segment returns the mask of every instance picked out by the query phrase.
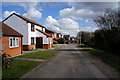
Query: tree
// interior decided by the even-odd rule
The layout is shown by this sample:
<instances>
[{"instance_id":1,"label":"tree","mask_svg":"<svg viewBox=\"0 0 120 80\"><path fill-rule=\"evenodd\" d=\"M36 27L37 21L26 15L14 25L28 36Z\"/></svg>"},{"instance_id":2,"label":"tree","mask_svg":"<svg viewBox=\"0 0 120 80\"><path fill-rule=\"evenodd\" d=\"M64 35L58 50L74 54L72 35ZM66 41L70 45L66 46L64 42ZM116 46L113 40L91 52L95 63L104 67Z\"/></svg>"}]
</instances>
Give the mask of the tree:
<instances>
[{"instance_id":1,"label":"tree","mask_svg":"<svg viewBox=\"0 0 120 80\"><path fill-rule=\"evenodd\" d=\"M93 32L86 32L82 31L78 33L77 36L79 39L81 36L81 43L84 44L88 45L92 45L92 40L91 42L93 35L94 37Z\"/></svg>"},{"instance_id":2,"label":"tree","mask_svg":"<svg viewBox=\"0 0 120 80\"><path fill-rule=\"evenodd\" d=\"M94 40L94 46L97 47L101 48L114 53L117 54L119 53L120 48L119 44L120 46L120 12L119 12L116 10L107 9L105 13L104 14L104 15L99 16L95 19L94 20L94 21L100 29L96 31L95 32L93 40Z\"/></svg>"},{"instance_id":3,"label":"tree","mask_svg":"<svg viewBox=\"0 0 120 80\"><path fill-rule=\"evenodd\" d=\"M99 16L95 19L94 20L94 21L99 28L105 30L112 29L114 27L120 28L120 14L117 10L107 9L103 15Z\"/></svg>"}]
</instances>

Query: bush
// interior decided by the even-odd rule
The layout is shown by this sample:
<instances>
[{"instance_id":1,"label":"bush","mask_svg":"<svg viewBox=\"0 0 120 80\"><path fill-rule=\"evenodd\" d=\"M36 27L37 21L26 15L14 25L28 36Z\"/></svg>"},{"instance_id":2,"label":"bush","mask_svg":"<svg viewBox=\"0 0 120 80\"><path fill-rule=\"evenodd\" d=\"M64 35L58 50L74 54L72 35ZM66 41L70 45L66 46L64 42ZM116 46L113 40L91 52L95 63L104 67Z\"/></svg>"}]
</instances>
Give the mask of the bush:
<instances>
[{"instance_id":1,"label":"bush","mask_svg":"<svg viewBox=\"0 0 120 80\"><path fill-rule=\"evenodd\" d=\"M59 44L64 44L65 42L66 41L62 38L61 38L57 40Z\"/></svg>"},{"instance_id":2,"label":"bush","mask_svg":"<svg viewBox=\"0 0 120 80\"><path fill-rule=\"evenodd\" d=\"M58 42L57 41L53 41L53 44L58 44Z\"/></svg>"}]
</instances>

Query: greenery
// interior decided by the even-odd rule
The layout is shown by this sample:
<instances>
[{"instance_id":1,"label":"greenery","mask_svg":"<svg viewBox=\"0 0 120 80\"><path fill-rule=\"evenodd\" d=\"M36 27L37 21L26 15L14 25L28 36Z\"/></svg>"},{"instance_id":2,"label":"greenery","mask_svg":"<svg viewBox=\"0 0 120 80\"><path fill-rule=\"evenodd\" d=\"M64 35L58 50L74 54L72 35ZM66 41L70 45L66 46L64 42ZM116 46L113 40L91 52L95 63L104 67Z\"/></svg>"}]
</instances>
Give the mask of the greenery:
<instances>
[{"instance_id":1,"label":"greenery","mask_svg":"<svg viewBox=\"0 0 120 80\"><path fill-rule=\"evenodd\" d=\"M40 52L28 53L18 56L14 57L17 58L17 57L20 58L27 58L40 59L47 59L55 55L53 54L55 53L43 51L38 51Z\"/></svg>"},{"instance_id":2,"label":"greenery","mask_svg":"<svg viewBox=\"0 0 120 80\"><path fill-rule=\"evenodd\" d=\"M30 71L37 66L43 62L34 61L20 60L15 60L13 61L12 61L10 65L11 65L11 68L2 69L2 78L5 79L15 78L19 78L25 74L26 73Z\"/></svg>"},{"instance_id":3,"label":"greenery","mask_svg":"<svg viewBox=\"0 0 120 80\"><path fill-rule=\"evenodd\" d=\"M58 44L58 42L57 41L53 41L53 44Z\"/></svg>"},{"instance_id":4,"label":"greenery","mask_svg":"<svg viewBox=\"0 0 120 80\"><path fill-rule=\"evenodd\" d=\"M88 52L93 55L99 58L104 62L113 67L119 71L120 71L120 65L119 67L120 63L119 64L120 60L120 56L118 56L112 53L99 49L97 49L89 47L81 47L86 50L86 48Z\"/></svg>"},{"instance_id":5,"label":"greenery","mask_svg":"<svg viewBox=\"0 0 120 80\"><path fill-rule=\"evenodd\" d=\"M42 49L34 49L31 51L35 51L40 50Z\"/></svg>"},{"instance_id":6,"label":"greenery","mask_svg":"<svg viewBox=\"0 0 120 80\"><path fill-rule=\"evenodd\" d=\"M54 45L53 48L55 49L59 49L58 46Z\"/></svg>"},{"instance_id":7,"label":"greenery","mask_svg":"<svg viewBox=\"0 0 120 80\"><path fill-rule=\"evenodd\" d=\"M120 71L120 56L118 56L112 53L98 49L91 49L87 52L91 53L99 58L104 62L115 68L119 71Z\"/></svg>"},{"instance_id":8,"label":"greenery","mask_svg":"<svg viewBox=\"0 0 120 80\"><path fill-rule=\"evenodd\" d=\"M78 37L79 39L81 35L81 40L82 44L85 44L92 47L101 49L105 51L109 52L118 56L120 56L120 51L119 53L120 47L120 12L119 12L116 10L106 9L106 10L104 14L105 15L100 15L95 18L94 21L99 28L98 30L97 30L93 33L87 32L83 32L83 31L78 33Z\"/></svg>"},{"instance_id":9,"label":"greenery","mask_svg":"<svg viewBox=\"0 0 120 80\"><path fill-rule=\"evenodd\" d=\"M93 36L94 44L93 46L99 48L113 53L120 56L119 49L120 51L120 29L116 28L113 28L109 30L99 30L95 31L95 32L94 36L95 34L94 38Z\"/></svg>"},{"instance_id":10,"label":"greenery","mask_svg":"<svg viewBox=\"0 0 120 80\"><path fill-rule=\"evenodd\" d=\"M78 47L86 47L86 45L84 44L78 44Z\"/></svg>"},{"instance_id":11,"label":"greenery","mask_svg":"<svg viewBox=\"0 0 120 80\"><path fill-rule=\"evenodd\" d=\"M120 11L109 9L107 9L104 14L105 15L100 15L94 19L94 21L96 24L100 29L96 31L95 31L93 39L94 45L92 46L99 48L100 48L107 51L111 52L119 56L120 56L120 51L119 53L120 47Z\"/></svg>"},{"instance_id":12,"label":"greenery","mask_svg":"<svg viewBox=\"0 0 120 80\"><path fill-rule=\"evenodd\" d=\"M56 41L60 44L64 44L65 43L65 39L63 38L61 38Z\"/></svg>"}]
</instances>

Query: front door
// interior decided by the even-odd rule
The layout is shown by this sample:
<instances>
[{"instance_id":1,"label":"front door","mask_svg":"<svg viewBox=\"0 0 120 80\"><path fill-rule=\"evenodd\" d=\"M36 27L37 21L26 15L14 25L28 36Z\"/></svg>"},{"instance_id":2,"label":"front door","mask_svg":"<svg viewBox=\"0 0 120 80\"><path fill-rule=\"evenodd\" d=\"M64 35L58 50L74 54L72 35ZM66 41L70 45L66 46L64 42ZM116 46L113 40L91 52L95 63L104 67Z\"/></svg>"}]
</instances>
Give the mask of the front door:
<instances>
[{"instance_id":1,"label":"front door","mask_svg":"<svg viewBox=\"0 0 120 80\"><path fill-rule=\"evenodd\" d=\"M43 48L42 45L43 47L42 42L43 44L43 38L36 38L36 48Z\"/></svg>"}]
</instances>

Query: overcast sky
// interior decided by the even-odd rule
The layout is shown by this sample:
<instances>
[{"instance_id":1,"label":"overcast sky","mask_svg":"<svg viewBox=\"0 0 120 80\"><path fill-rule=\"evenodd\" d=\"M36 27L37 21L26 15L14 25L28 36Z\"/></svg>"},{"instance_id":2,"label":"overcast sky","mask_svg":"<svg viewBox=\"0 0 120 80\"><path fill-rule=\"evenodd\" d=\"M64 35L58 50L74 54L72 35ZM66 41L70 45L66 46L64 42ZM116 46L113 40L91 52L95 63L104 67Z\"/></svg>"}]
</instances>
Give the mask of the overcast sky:
<instances>
[{"instance_id":1,"label":"overcast sky","mask_svg":"<svg viewBox=\"0 0 120 80\"><path fill-rule=\"evenodd\" d=\"M1 17L0 20L2 20L9 16L10 14L15 13L16 13L29 18L43 25L47 28L56 32L59 32L63 34L69 34L73 36L75 36L79 30L79 29L85 31L96 31L94 30L98 29L94 22L93 21L94 18L96 18L96 16L101 15L104 13L105 9L110 8L114 9L118 7L118 3L116 2L3 2L2 5L2 12L0 13Z\"/></svg>"}]
</instances>

